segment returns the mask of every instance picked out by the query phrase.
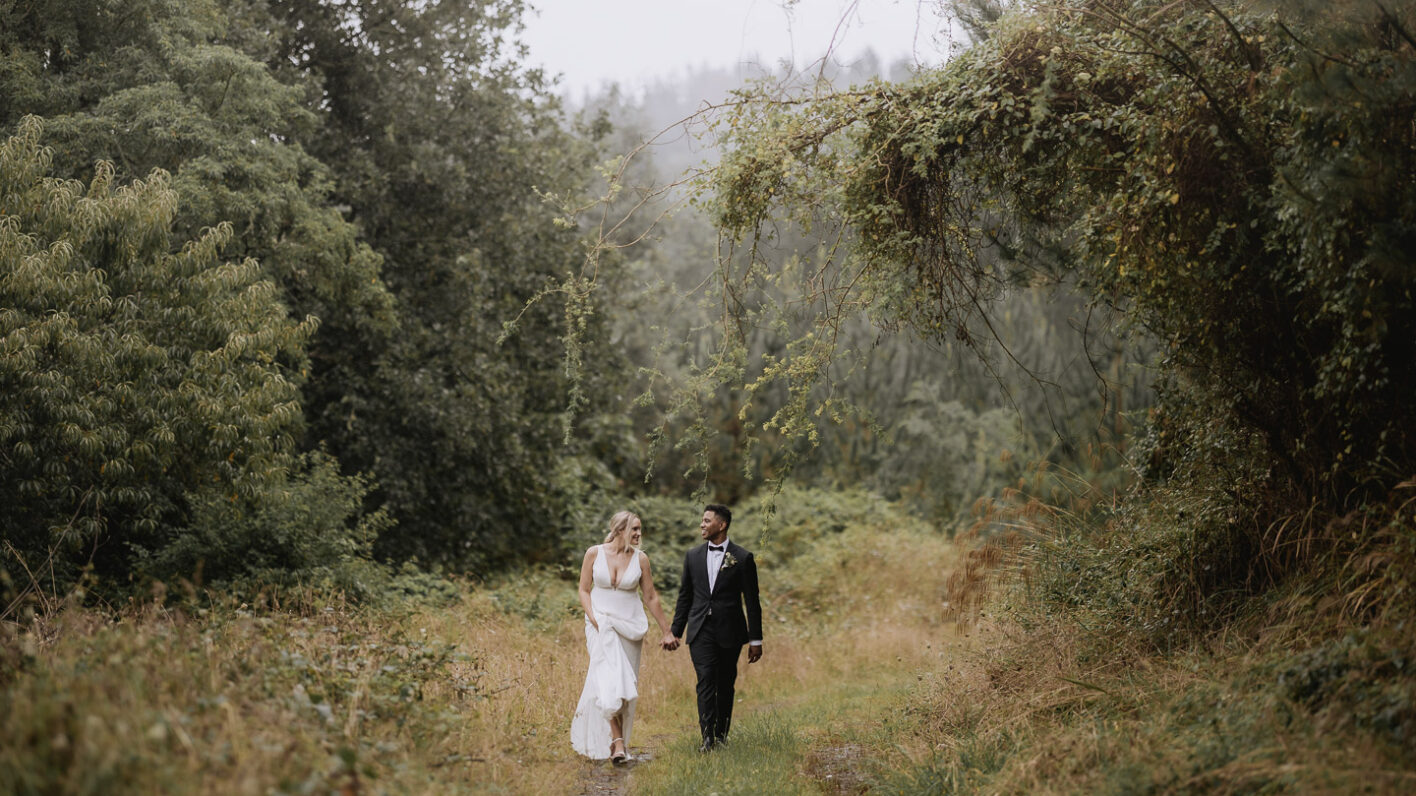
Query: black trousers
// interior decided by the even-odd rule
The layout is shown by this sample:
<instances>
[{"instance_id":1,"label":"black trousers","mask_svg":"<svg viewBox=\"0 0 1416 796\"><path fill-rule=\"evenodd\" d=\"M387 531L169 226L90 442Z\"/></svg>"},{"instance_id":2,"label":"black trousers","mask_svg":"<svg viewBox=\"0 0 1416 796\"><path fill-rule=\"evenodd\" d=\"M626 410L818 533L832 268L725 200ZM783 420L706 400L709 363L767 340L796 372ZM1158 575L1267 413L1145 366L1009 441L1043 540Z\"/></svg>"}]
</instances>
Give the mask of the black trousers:
<instances>
[{"instance_id":1,"label":"black trousers","mask_svg":"<svg viewBox=\"0 0 1416 796\"><path fill-rule=\"evenodd\" d=\"M705 631L698 634L689 646L691 659L697 675L697 699L701 733L704 743L711 746L721 742L727 737L730 728L734 699L738 660L743 645L719 646L710 632Z\"/></svg>"}]
</instances>

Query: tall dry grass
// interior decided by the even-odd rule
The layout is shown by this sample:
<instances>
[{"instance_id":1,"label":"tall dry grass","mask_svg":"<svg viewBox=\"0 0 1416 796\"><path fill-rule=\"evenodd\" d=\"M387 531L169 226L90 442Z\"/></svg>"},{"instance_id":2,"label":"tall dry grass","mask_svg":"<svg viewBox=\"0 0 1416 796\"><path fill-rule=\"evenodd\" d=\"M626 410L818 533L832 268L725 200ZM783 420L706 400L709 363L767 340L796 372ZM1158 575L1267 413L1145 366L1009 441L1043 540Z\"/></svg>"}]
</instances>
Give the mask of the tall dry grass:
<instances>
[{"instance_id":1,"label":"tall dry grass","mask_svg":"<svg viewBox=\"0 0 1416 796\"><path fill-rule=\"evenodd\" d=\"M915 745L904 747L872 791L884 794L989 793L1410 793L1416 786L1416 673L1408 576L1416 539L1411 481L1398 484L1388 505L1327 522L1308 568L1288 573L1281 581L1215 595L1219 564L1235 557L1228 548L1216 550L1230 535L1207 536L1224 506L1202 504L1200 491L1150 491L1148 505L1124 511L1097 502L1036 509L1023 497L979 511L982 532L950 581L948 595L963 617L978 616L973 632L982 651L931 673L910 699ZM1318 542L1311 521L1301 531Z\"/></svg>"},{"instance_id":2,"label":"tall dry grass","mask_svg":"<svg viewBox=\"0 0 1416 796\"><path fill-rule=\"evenodd\" d=\"M1174 655L1154 655L1122 642L1104 650L1069 626L1033 627L1026 633L1007 621L978 627L986 653L931 676L911 698L921 741L894 763L873 792L887 794L958 792L1053 794L1098 793L1347 793L1410 794L1416 775L1396 739L1355 722L1349 708L1343 716L1294 698L1292 653L1281 644L1255 643L1255 636L1227 638Z\"/></svg>"}]
</instances>

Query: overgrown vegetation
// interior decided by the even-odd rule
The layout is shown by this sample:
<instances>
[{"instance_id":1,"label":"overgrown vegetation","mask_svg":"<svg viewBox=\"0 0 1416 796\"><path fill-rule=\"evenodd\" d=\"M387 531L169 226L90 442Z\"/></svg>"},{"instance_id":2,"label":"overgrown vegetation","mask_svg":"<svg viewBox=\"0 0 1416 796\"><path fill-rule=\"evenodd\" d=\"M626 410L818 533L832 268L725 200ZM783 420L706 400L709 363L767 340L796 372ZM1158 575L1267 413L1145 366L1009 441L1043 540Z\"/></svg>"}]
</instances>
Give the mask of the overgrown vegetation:
<instances>
[{"instance_id":1,"label":"overgrown vegetation","mask_svg":"<svg viewBox=\"0 0 1416 796\"><path fill-rule=\"evenodd\" d=\"M664 756L636 780L645 791L864 788L887 792L1406 792L1412 781L1416 704L1411 573L1416 567L1416 284L1416 14L1382 2L1088 0L961 4L973 46L941 67L839 90L799 75L765 76L708 118L722 155L703 194L668 185L632 147L635 107L614 95L572 120L514 42L521 2L58 0L0 6L0 687L0 788L18 792L408 790L456 790L472 780L515 791L572 790L585 774L558 734L584 671L571 562L614 508L639 510L661 589L671 595L704 493L739 507L733 535L755 547L769 579L770 669L752 668L766 712L746 719L737 757L693 758L689 666L649 654L642 732ZM984 649L974 660L941 653L944 610ZM975 545L946 573L949 534Z\"/></svg>"},{"instance_id":2,"label":"overgrown vegetation","mask_svg":"<svg viewBox=\"0 0 1416 796\"><path fill-rule=\"evenodd\" d=\"M83 563L112 574L128 568L196 572L227 578L273 567L338 567L366 555L377 518L346 528L363 494L357 480L345 483L320 457L301 461L294 450L300 421L298 384L315 319L293 322L254 261L223 263L217 258L233 231L225 224L178 248L170 240L176 202L167 174L155 171L147 181L116 187L111 168L100 168L88 187L49 176L49 154L38 145L42 124L30 117L17 135L0 146L0 256L6 265L0 286L6 304L0 312L0 445L0 501L4 501L7 568L28 576L17 584L63 594ZM266 525L279 504L304 506L282 532ZM344 490L353 490L352 500L334 499Z\"/></svg>"},{"instance_id":3,"label":"overgrown vegetation","mask_svg":"<svg viewBox=\"0 0 1416 796\"><path fill-rule=\"evenodd\" d=\"M976 610L990 568L1008 562L999 647L972 695L997 717L931 703L923 711L938 753L892 781L903 793L959 790L1148 792L1324 790L1354 788L1366 770L1383 772L1362 784L1393 793L1409 783L1411 762L1401 740L1411 720L1410 568L1413 563L1411 361L1416 319L1410 259L1416 226L1415 38L1411 9L1379 3L1173 4L1141 1L1014 5L960 58L908 81L795 100L749 92L727 125L733 145L717 177L716 218L731 239L755 246L781 222L833 218L856 233L834 306L866 307L927 337L988 344L999 298L1023 284L1076 287L1160 343L1158 402L1124 464L1136 480L1120 493L1087 474L1052 466L1020 480L978 523L985 546L954 582L953 607ZM792 377L811 382L827 372L803 355ZM1345 762L1325 732L1359 753Z\"/></svg>"},{"instance_id":4,"label":"overgrown vegetation","mask_svg":"<svg viewBox=\"0 0 1416 796\"><path fill-rule=\"evenodd\" d=\"M730 125L734 145L719 176L718 221L736 238L760 238L768 218L808 219L828 212L858 230L853 266L864 286L835 300L871 306L927 336L978 338L992 300L1018 281L1075 280L1097 304L1114 306L1164 344L1166 385L1150 474L1206 449L1185 444L1201 423L1222 422L1229 447L1257 447L1273 484L1340 511L1383 493L1412 466L1407 374L1413 319L1410 274L1403 264L1412 217L1412 164L1409 18L1375 3L1312 18L1299 8L1155 6L1142 2L1029 7L1003 18L991 37L946 66L901 85L881 84L811 102L803 112L769 98L744 103Z\"/></svg>"},{"instance_id":5,"label":"overgrown vegetation","mask_svg":"<svg viewBox=\"0 0 1416 796\"><path fill-rule=\"evenodd\" d=\"M611 372L617 367L592 296L570 321L554 302L526 303L581 259L576 231L560 226L539 192L579 192L596 156L595 131L575 129L513 41L523 7L517 1L467 4L80 0L15 4L0 9L0 136L9 141L4 172L3 357L5 405L0 471L5 491L5 571L19 590L40 576L59 594L90 572L89 592L116 599L143 580L321 580L348 558L405 562L485 574L515 561L560 555L562 533L587 521L579 505L609 481L589 432L567 436L562 418L568 404L590 419L610 409L610 385L599 368L567 372L562 337L575 325L578 350ZM69 180L93 181L88 197Z\"/></svg>"}]
</instances>

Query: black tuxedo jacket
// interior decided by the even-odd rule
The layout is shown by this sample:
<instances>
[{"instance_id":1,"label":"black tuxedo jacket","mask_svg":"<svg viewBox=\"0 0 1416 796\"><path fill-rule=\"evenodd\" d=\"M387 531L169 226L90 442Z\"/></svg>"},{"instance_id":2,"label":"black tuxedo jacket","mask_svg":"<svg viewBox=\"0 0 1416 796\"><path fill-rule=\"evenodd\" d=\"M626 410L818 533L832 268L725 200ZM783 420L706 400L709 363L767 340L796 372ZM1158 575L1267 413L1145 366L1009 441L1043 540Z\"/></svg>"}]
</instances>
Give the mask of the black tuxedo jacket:
<instances>
[{"instance_id":1,"label":"black tuxedo jacket","mask_svg":"<svg viewBox=\"0 0 1416 796\"><path fill-rule=\"evenodd\" d=\"M710 592L707 565L708 552L706 543L691 549L686 553L671 632L676 637L685 637L690 645L706 626L715 642L721 646L740 646L749 642L762 640L762 626L756 566L752 553L729 540L714 589Z\"/></svg>"}]
</instances>

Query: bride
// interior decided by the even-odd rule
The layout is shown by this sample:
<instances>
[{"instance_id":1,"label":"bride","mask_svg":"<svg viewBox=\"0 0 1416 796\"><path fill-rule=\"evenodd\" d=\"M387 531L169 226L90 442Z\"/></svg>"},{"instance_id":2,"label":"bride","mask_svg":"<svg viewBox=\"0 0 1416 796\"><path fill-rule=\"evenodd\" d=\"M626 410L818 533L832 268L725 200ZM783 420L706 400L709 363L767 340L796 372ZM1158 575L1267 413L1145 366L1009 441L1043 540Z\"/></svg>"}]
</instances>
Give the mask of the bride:
<instances>
[{"instance_id":1,"label":"bride","mask_svg":"<svg viewBox=\"0 0 1416 796\"><path fill-rule=\"evenodd\" d=\"M640 518L627 510L614 514L604 543L586 550L580 577L579 598L586 617L585 632L590 661L585 683L571 726L571 741L576 752L595 760L611 759L617 766L629 760L628 743L638 695L637 684L641 646L648 627L643 605L647 604L663 636L661 646L670 651L677 647L654 586L648 556L637 548L643 530Z\"/></svg>"}]
</instances>

